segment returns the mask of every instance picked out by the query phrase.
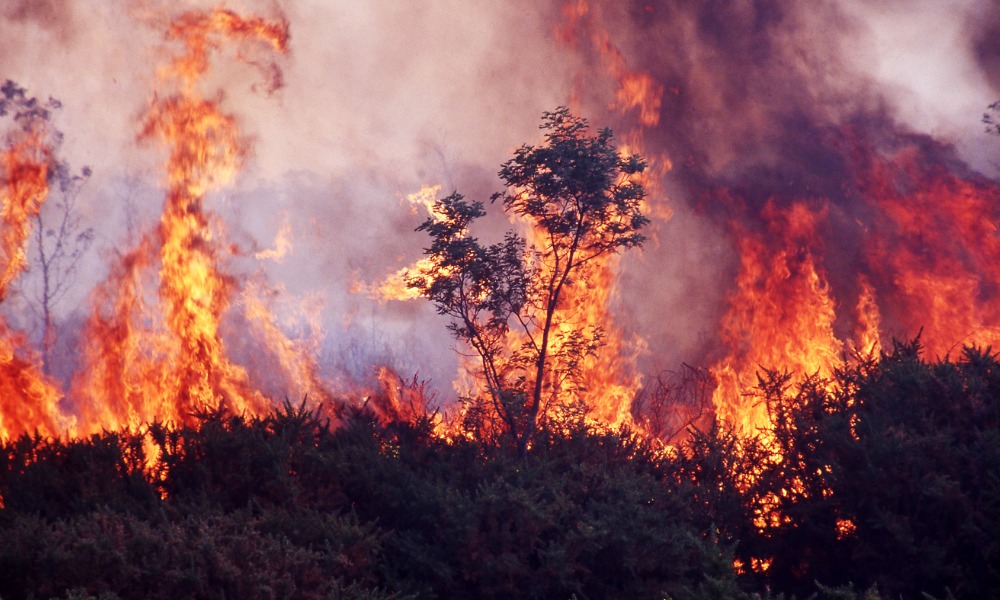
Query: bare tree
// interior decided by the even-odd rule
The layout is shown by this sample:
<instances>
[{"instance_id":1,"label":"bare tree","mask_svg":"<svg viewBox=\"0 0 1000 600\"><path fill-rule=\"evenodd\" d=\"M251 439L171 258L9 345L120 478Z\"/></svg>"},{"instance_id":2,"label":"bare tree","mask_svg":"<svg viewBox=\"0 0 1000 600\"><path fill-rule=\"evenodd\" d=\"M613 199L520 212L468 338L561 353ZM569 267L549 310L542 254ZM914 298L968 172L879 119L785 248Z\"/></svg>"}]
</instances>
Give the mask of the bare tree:
<instances>
[{"instance_id":1,"label":"bare tree","mask_svg":"<svg viewBox=\"0 0 1000 600\"><path fill-rule=\"evenodd\" d=\"M56 340L56 329L53 317L54 308L75 283L81 258L89 249L94 239L94 228L85 226L76 204L80 191L91 175L90 167L84 167L79 173L73 174L65 163L57 163L52 170L52 178L59 195L49 200L34 218L35 254L32 261L37 268L38 279L33 295L41 320L41 354L43 371L49 375L51 370L51 352Z\"/></svg>"},{"instance_id":2,"label":"bare tree","mask_svg":"<svg viewBox=\"0 0 1000 600\"><path fill-rule=\"evenodd\" d=\"M84 225L76 205L80 190L92 173L87 166L78 173L73 173L67 164L54 158L63 135L51 125L52 114L61 108L61 102L51 98L44 102L28 95L25 89L13 81L7 80L0 88L0 116L10 115L17 131L30 136L44 134L46 171L49 195L27 216L32 220L34 248L28 259L28 269L36 273L36 286L28 300L31 311L38 315L41 340L42 368L46 374L50 374L50 354L55 341L53 309L75 282L80 260L89 248L94 238L94 230ZM24 229L24 242L30 234Z\"/></svg>"},{"instance_id":3,"label":"bare tree","mask_svg":"<svg viewBox=\"0 0 1000 600\"><path fill-rule=\"evenodd\" d=\"M684 364L677 371L663 371L639 393L632 405L632 413L646 432L666 443L675 443L683 436L688 434L692 428L698 428L713 415L712 393L715 387L715 381L706 369Z\"/></svg>"}]
</instances>

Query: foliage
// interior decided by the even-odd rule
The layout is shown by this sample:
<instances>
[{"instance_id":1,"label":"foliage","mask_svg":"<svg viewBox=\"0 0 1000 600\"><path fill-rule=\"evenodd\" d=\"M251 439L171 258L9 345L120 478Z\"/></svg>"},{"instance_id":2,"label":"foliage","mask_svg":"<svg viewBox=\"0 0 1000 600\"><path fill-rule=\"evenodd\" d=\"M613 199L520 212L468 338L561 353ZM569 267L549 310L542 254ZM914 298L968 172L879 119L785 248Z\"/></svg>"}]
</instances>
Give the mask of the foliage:
<instances>
[{"instance_id":1,"label":"foliage","mask_svg":"<svg viewBox=\"0 0 1000 600\"><path fill-rule=\"evenodd\" d=\"M766 580L784 590L804 590L816 579L831 584L875 585L891 597L918 597L922 593L943 596L952 592L959 598L987 597L1000 587L1000 447L1000 366L991 351L966 347L959 360L928 363L921 358L919 342L898 343L878 360L861 360L838 371L830 382L812 376L793 388L787 374L767 373L761 379L760 393L775 419L772 433L784 459L766 461L758 485L773 503L773 512L756 552L772 560Z\"/></svg>"},{"instance_id":2,"label":"foliage","mask_svg":"<svg viewBox=\"0 0 1000 600\"><path fill-rule=\"evenodd\" d=\"M75 441L23 436L0 445L0 597L142 598L327 598L549 598L793 599L988 598L1000 585L1000 365L990 350L966 349L959 359L926 362L914 342L898 345L878 359L858 360L827 381L812 376L793 386L787 373L763 372L756 393L772 412L774 427L759 439L736 436L724 423L710 423L671 450L628 430L539 426L530 453L470 438L444 439L434 434L431 419L386 424L367 411L344 405L333 418L288 404L274 414L249 419L215 410L202 414L199 428L152 424L138 433L108 432Z\"/></svg>"},{"instance_id":3,"label":"foliage","mask_svg":"<svg viewBox=\"0 0 1000 600\"><path fill-rule=\"evenodd\" d=\"M690 597L710 584L738 589L727 550L691 527L685 519L686 499L664 484L663 462L650 443L626 431L538 432L536 450L526 459L515 452L467 440L447 441L432 434L429 421L385 425L365 410L342 409L336 430L316 413L288 405L279 413L261 418L244 418L217 411L203 413L198 429L153 423L141 434L106 433L82 440L46 440L25 436L4 444L0 484L0 597L59 596L245 598L302 597L579 597Z\"/></svg>"},{"instance_id":4,"label":"foliage","mask_svg":"<svg viewBox=\"0 0 1000 600\"><path fill-rule=\"evenodd\" d=\"M543 114L544 145L520 147L499 172L506 190L492 195L492 202L501 201L504 210L531 228L530 237L508 230L502 242L484 246L469 232L475 220L486 215L483 202L469 202L458 192L435 202L432 216L417 228L429 234L432 244L425 249L428 264L408 279L408 285L433 302L439 313L451 317L450 330L456 338L470 345L480 360L492 411L521 453L525 454L547 405L568 401L583 392L579 379L579 363L602 345L602 331L579 325L563 306L570 289L586 287L587 269L604 256L643 244L644 238L639 232L649 221L640 210L646 191L636 178L647 166L638 155L622 156L614 146L612 132L606 128L590 136L587 121L562 108Z\"/></svg>"},{"instance_id":5,"label":"foliage","mask_svg":"<svg viewBox=\"0 0 1000 600\"><path fill-rule=\"evenodd\" d=\"M47 101L40 101L36 98L28 96L26 90L14 81L7 79L0 88L0 117L11 115L16 128L24 132L33 132L43 124L47 123L50 119L52 112L61 108L61 102L50 97ZM58 144L61 140L61 135L57 132L50 132L54 137L51 143Z\"/></svg>"}]
</instances>

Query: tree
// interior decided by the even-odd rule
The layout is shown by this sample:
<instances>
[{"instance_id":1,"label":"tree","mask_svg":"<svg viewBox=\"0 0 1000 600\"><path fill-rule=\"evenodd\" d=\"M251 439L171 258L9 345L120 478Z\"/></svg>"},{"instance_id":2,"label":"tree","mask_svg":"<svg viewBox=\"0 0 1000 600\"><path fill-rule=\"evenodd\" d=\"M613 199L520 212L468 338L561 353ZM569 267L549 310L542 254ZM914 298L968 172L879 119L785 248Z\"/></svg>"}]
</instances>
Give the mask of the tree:
<instances>
[{"instance_id":1,"label":"tree","mask_svg":"<svg viewBox=\"0 0 1000 600\"><path fill-rule=\"evenodd\" d=\"M34 297L38 309L41 313L41 351L43 372L51 374L51 353L56 340L53 319L53 309L75 282L80 260L90 247L95 236L93 227L85 227L75 203L82 187L91 174L90 167L84 167L79 174L73 174L65 162L57 162L52 169L52 176L59 191L59 197L49 202L34 216L35 254L34 260L39 270Z\"/></svg>"},{"instance_id":2,"label":"tree","mask_svg":"<svg viewBox=\"0 0 1000 600\"><path fill-rule=\"evenodd\" d=\"M30 266L39 268L33 295L35 303L32 309L40 314L40 322L43 371L48 375L51 369L50 356L55 340L55 331L52 312L55 306L74 283L79 261L89 248L94 238L94 228L85 227L76 206L76 201L81 188L91 174L89 167L84 167L79 174L73 173L67 162L55 159L55 151L62 142L62 134L51 125L52 114L61 108L61 103L51 97L44 102L28 95L25 88L8 79L0 88L0 116L11 114L18 134L30 138L44 138L43 158L46 164L46 183L50 186L55 183L59 193L58 199L40 200L40 204L27 213L34 225L34 255Z\"/></svg>"},{"instance_id":3,"label":"tree","mask_svg":"<svg viewBox=\"0 0 1000 600\"><path fill-rule=\"evenodd\" d=\"M579 362L601 346L601 329L583 330L565 309L565 298L571 286L586 286L586 268L604 256L644 244L644 238L639 232L649 221L641 212L646 190L636 178L647 166L639 155L622 156L614 146L612 132L605 128L590 136L588 122L563 107L543 114L544 145L520 147L498 172L506 188L490 198L531 228L530 239L511 229L498 244L483 245L469 233L473 222L486 214L483 202L468 202L458 192L434 203L433 215L417 228L429 234L432 244L424 250L427 258L417 274L409 277L406 283L436 305L438 313L452 318L449 329L457 339L470 345L480 360L492 412L522 454L526 451L545 406L560 393L584 393L579 381Z\"/></svg>"}]
</instances>

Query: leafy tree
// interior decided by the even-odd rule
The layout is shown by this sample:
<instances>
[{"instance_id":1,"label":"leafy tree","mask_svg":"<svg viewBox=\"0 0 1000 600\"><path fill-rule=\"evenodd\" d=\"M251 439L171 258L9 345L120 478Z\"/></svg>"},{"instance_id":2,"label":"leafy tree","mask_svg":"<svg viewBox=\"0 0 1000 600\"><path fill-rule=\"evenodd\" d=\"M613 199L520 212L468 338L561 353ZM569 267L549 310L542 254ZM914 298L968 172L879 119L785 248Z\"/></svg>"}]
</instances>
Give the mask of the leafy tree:
<instances>
[{"instance_id":1,"label":"leafy tree","mask_svg":"<svg viewBox=\"0 0 1000 600\"><path fill-rule=\"evenodd\" d=\"M579 366L583 358L600 348L602 336L599 328L584 330L564 306L570 287L586 285L586 269L600 258L623 249L641 246L645 238L638 232L649 222L640 209L646 192L637 177L647 164L637 155L621 156L613 144L613 133L606 128L591 136L587 121L562 108L543 114L544 145L520 147L498 172L506 187L491 198L532 228L530 237L509 230L500 243L485 246L469 233L473 222L486 214L483 202L468 202L458 192L434 203L434 215L417 228L430 236L426 265L406 283L435 304L439 313L453 318L449 328L457 339L469 344L481 360L482 372L492 411L521 454L525 453L544 409L559 393L580 394Z\"/></svg>"}]
</instances>

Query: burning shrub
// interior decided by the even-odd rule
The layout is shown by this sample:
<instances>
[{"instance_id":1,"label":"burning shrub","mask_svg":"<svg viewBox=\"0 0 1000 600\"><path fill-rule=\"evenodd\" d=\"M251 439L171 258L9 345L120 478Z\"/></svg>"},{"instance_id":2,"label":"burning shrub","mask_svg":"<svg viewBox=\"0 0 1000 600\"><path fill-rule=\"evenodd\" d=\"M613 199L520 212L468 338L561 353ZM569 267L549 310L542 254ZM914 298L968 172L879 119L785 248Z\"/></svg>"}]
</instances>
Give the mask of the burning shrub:
<instances>
[{"instance_id":1,"label":"burning shrub","mask_svg":"<svg viewBox=\"0 0 1000 600\"><path fill-rule=\"evenodd\" d=\"M900 344L880 359L862 360L838 370L830 381L811 376L792 386L789 374L762 372L756 398L767 405L773 427L750 439L717 422L669 451L628 429L539 427L530 453L476 439L438 437L429 419L387 423L363 408L341 409L336 430L318 413L289 405L270 416L243 418L215 410L201 414L200 427L152 425L142 434L109 433L68 441L23 436L0 447L4 468L0 472L0 595L11 597L70 595L117 597L392 597L516 597L755 598L754 591L847 599L889 597L985 597L1000 584L996 568L1000 530L1000 364L991 352L967 349L959 360L927 363L916 344Z\"/></svg>"},{"instance_id":2,"label":"burning shrub","mask_svg":"<svg viewBox=\"0 0 1000 600\"><path fill-rule=\"evenodd\" d=\"M765 462L759 477L773 499L772 516L763 526L764 555L772 559L766 577L779 589L805 589L816 579L829 583L874 583L885 593L915 598L921 592L983 598L1000 587L1000 573L997 569L1000 508L1000 365L991 351L965 348L960 359L928 363L921 358L919 342L898 343L879 360L864 360L838 370L831 382L812 377L790 390L787 377L772 372L763 378L760 390L775 422L770 432L780 449L780 457Z\"/></svg>"}]
</instances>

